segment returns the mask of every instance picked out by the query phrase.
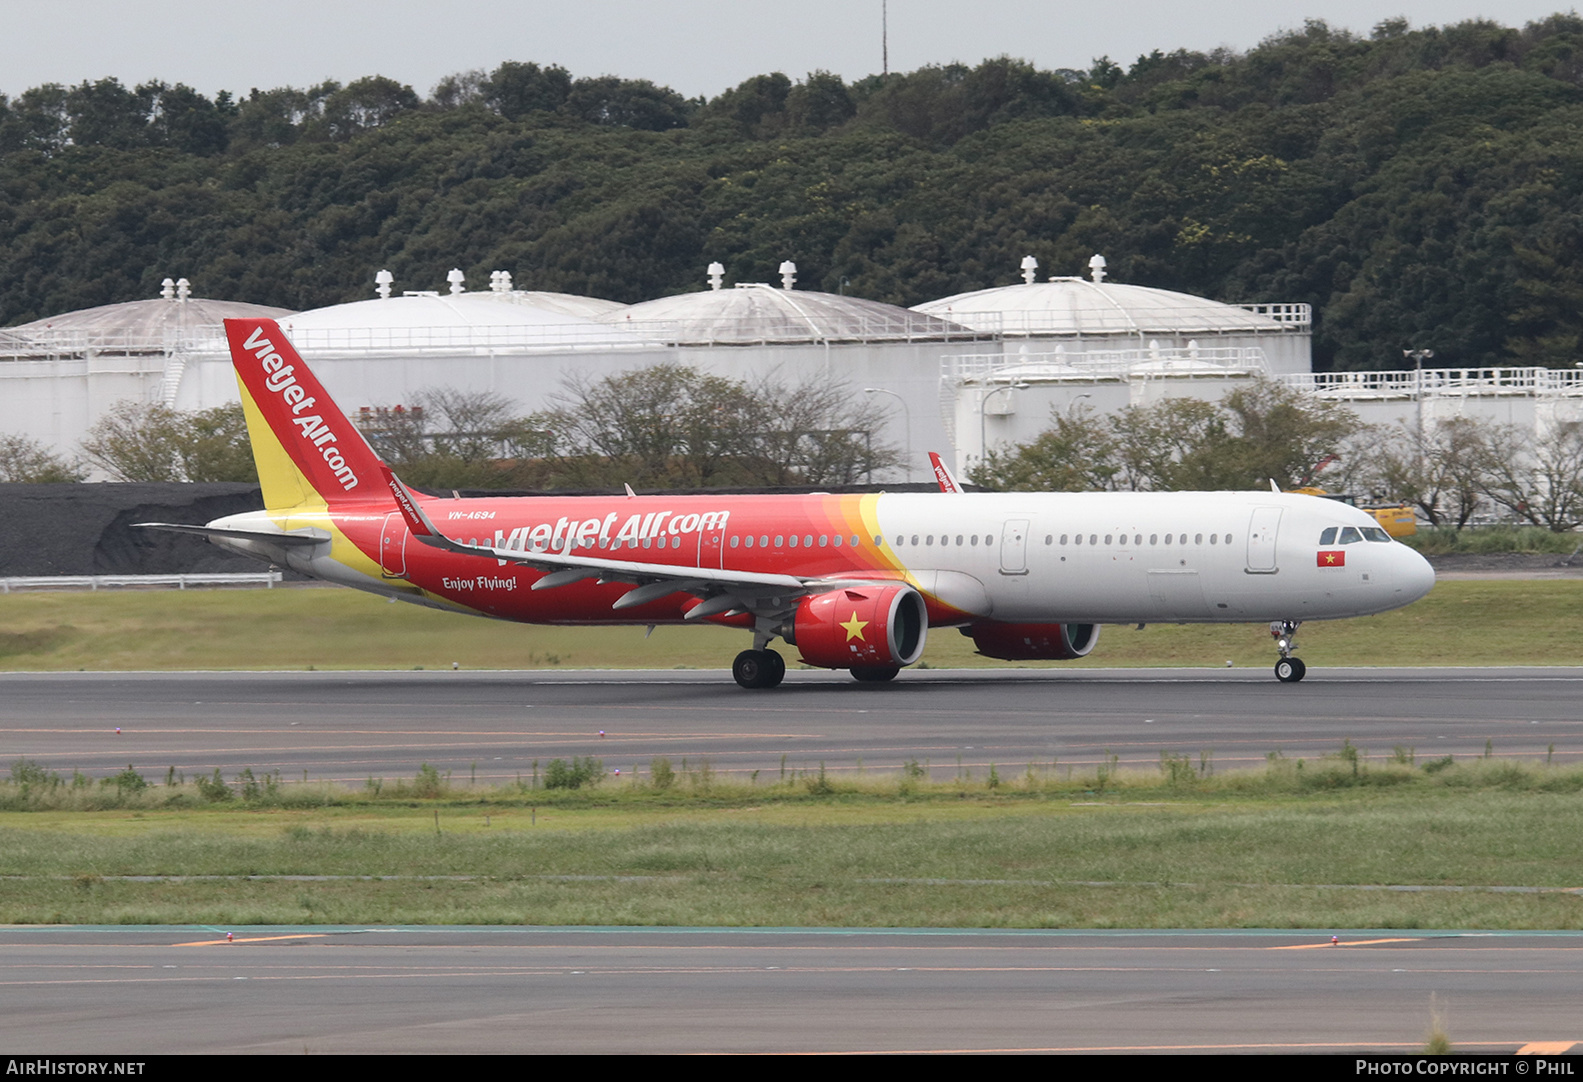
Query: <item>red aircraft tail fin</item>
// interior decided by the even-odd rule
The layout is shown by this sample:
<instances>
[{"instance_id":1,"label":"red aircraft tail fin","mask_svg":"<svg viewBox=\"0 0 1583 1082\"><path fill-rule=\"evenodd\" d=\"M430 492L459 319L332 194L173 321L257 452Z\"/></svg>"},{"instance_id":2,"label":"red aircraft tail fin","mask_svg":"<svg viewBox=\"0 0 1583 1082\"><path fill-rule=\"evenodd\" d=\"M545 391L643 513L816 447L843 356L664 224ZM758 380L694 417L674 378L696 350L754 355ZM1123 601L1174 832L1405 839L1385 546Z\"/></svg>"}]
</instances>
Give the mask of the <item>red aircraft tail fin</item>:
<instances>
[{"instance_id":1,"label":"red aircraft tail fin","mask_svg":"<svg viewBox=\"0 0 1583 1082\"><path fill-rule=\"evenodd\" d=\"M962 489L938 453L929 451L929 457L937 483L943 493L960 494Z\"/></svg>"},{"instance_id":2,"label":"red aircraft tail fin","mask_svg":"<svg viewBox=\"0 0 1583 1082\"><path fill-rule=\"evenodd\" d=\"M225 324L266 506L270 510L318 503L327 504L365 498L385 503L388 489L380 483L382 463L293 348L275 321L267 319L225 320Z\"/></svg>"}]
</instances>

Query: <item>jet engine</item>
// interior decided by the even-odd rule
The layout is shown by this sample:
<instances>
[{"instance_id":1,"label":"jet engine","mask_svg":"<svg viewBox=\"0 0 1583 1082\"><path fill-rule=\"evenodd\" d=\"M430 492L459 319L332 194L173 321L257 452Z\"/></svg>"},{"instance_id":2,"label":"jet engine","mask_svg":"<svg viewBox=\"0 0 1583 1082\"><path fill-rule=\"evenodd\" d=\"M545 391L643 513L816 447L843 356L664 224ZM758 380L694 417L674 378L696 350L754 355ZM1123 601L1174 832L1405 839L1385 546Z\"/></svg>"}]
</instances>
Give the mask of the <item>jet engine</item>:
<instances>
[{"instance_id":1,"label":"jet engine","mask_svg":"<svg viewBox=\"0 0 1583 1082\"><path fill-rule=\"evenodd\" d=\"M922 656L928 624L924 600L918 591L902 583L838 589L803 599L793 618L783 630L783 637L798 648L804 663L826 668L883 669L911 665Z\"/></svg>"},{"instance_id":2,"label":"jet engine","mask_svg":"<svg viewBox=\"0 0 1583 1082\"><path fill-rule=\"evenodd\" d=\"M1095 624L1046 624L981 621L963 629L963 633L972 637L980 653L989 657L1004 660L1070 660L1086 656L1091 652L1099 636L1099 626Z\"/></svg>"}]
</instances>

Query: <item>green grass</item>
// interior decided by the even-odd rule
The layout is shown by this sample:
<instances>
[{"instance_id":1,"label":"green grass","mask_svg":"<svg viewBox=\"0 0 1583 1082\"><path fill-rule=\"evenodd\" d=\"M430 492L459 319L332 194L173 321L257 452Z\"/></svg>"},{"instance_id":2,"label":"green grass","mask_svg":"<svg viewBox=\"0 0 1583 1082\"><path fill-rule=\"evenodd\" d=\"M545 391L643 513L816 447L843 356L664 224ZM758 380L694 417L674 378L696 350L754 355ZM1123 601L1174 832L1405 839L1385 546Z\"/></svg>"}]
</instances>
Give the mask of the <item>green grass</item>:
<instances>
[{"instance_id":1,"label":"green grass","mask_svg":"<svg viewBox=\"0 0 1583 1082\"><path fill-rule=\"evenodd\" d=\"M360 791L286 786L257 803L204 802L191 786L119 794L121 807L89 812L68 810L84 791L42 782L0 785L0 806L37 808L0 812L0 922L276 924L465 923L806 926L1064 927L1583 928L1583 861L1576 839L1583 824L1583 768L1479 759L1431 771L1405 764L1370 767L1343 754L1303 763L1278 759L1262 770L1203 776L1163 760L1159 771L1068 777L1059 769L1010 770L993 790L985 780L929 783L905 774L820 783L814 775L758 786L710 782L695 770L664 790L638 779L556 792L441 787L431 800ZM1407 892L1365 889L1390 885L1472 888ZM1546 888L1528 893L1494 892L1496 885ZM245 876L377 877L304 880ZM136 881L127 876L219 877Z\"/></svg>"},{"instance_id":2,"label":"green grass","mask_svg":"<svg viewBox=\"0 0 1583 1082\"><path fill-rule=\"evenodd\" d=\"M1502 525L1466 528L1459 530L1450 527L1422 528L1414 535L1402 539L1404 543L1427 555L1466 554L1486 555L1508 553L1537 554L1571 554L1583 549L1583 534L1569 532L1559 533L1539 527Z\"/></svg>"},{"instance_id":3,"label":"green grass","mask_svg":"<svg viewBox=\"0 0 1583 1082\"><path fill-rule=\"evenodd\" d=\"M741 632L714 627L660 627L647 639L639 627L551 627L512 624L394 604L349 589L281 589L266 591L97 592L0 595L0 670L256 670L449 668L454 660L469 669L638 668L724 668L749 639ZM1397 612L1356 620L1308 623L1301 632L1301 653L1310 665L1576 664L1583 655L1583 584L1581 580L1441 582L1429 597ZM1078 664L1102 666L1269 666L1273 653L1265 628L1251 625L1153 625L1140 632L1124 626L1106 627L1095 653ZM931 667L1006 666L974 655L972 642L949 628L931 632L924 660Z\"/></svg>"}]
</instances>

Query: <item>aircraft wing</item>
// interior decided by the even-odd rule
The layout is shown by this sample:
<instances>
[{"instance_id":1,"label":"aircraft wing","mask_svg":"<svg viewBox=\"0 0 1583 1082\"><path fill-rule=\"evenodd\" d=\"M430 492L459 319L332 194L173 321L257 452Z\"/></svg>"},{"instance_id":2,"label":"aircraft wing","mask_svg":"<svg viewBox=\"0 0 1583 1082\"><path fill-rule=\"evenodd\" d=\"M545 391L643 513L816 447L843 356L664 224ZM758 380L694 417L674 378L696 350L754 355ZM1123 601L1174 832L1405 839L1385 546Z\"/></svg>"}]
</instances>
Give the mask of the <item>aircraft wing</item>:
<instances>
[{"instance_id":1,"label":"aircraft wing","mask_svg":"<svg viewBox=\"0 0 1583 1082\"><path fill-rule=\"evenodd\" d=\"M687 612L686 619L741 612L768 615L789 611L801 597L846 585L848 580L807 579L795 576L621 560L563 552L532 551L467 544L447 536L432 522L404 484L385 466L385 476L414 540L449 551L510 562L550 572L531 586L533 590L550 589L592 579L602 582L631 582L637 586L616 600L611 608L619 610L647 603L679 592L701 597L702 603Z\"/></svg>"}]
</instances>

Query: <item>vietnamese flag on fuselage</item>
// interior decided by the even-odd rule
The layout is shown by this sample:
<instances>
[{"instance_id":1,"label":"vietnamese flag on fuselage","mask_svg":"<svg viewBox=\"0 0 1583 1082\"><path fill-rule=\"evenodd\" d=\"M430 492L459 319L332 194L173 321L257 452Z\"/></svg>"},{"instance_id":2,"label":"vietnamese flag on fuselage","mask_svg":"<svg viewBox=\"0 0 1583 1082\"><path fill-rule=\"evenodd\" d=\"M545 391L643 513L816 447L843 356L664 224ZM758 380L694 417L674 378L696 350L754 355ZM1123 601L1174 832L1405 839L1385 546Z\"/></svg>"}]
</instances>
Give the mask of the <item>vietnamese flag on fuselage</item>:
<instances>
[{"instance_id":1,"label":"vietnamese flag on fuselage","mask_svg":"<svg viewBox=\"0 0 1583 1082\"><path fill-rule=\"evenodd\" d=\"M1345 550L1320 550L1317 555L1317 567L1343 567L1345 563Z\"/></svg>"}]
</instances>

